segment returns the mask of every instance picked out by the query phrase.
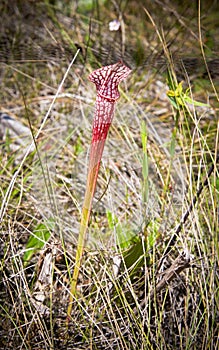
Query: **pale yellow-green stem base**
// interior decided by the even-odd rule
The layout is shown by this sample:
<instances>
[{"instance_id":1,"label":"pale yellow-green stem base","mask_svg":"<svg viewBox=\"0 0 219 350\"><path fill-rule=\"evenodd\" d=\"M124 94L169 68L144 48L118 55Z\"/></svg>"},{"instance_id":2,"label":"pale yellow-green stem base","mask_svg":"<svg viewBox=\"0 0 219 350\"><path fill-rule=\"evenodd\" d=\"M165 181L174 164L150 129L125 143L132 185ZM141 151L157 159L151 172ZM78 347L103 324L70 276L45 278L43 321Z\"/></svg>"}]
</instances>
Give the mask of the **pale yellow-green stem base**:
<instances>
[{"instance_id":1,"label":"pale yellow-green stem base","mask_svg":"<svg viewBox=\"0 0 219 350\"><path fill-rule=\"evenodd\" d=\"M71 281L70 295L68 307L67 312L67 318L70 319L73 299L76 294L76 290L78 277L81 264L81 261L86 238L87 229L89 221L92 203L93 198L96 185L97 179L100 163L100 159L102 154L104 143L102 143L101 147L95 148L95 151L98 151L98 158L95 157L95 154L93 154L93 159L97 160L93 163L91 162L89 171L88 176L85 196L81 219L77 248L76 253L76 257L74 269L73 274Z\"/></svg>"},{"instance_id":2,"label":"pale yellow-green stem base","mask_svg":"<svg viewBox=\"0 0 219 350\"><path fill-rule=\"evenodd\" d=\"M86 236L86 232L88 224L90 214L88 209L84 207L82 211L82 217L80 227L77 249L76 254L75 265L73 275L71 281L70 295L68 307L67 312L67 316L70 317L72 308L73 297L76 295L76 289L79 272L83 253L83 249L85 244Z\"/></svg>"}]
</instances>

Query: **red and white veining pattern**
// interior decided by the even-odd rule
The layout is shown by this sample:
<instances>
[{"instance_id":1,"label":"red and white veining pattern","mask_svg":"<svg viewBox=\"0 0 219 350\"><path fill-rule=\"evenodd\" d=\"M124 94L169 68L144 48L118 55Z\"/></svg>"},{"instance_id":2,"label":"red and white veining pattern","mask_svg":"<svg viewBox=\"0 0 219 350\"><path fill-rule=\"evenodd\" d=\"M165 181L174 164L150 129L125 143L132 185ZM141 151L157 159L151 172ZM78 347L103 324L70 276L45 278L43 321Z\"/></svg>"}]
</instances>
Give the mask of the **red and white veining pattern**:
<instances>
[{"instance_id":1,"label":"red and white veining pattern","mask_svg":"<svg viewBox=\"0 0 219 350\"><path fill-rule=\"evenodd\" d=\"M98 95L106 98L107 99L111 100L114 102L119 96L117 98L117 92L115 88L115 84L114 79L115 72L110 68L113 66L106 66L108 67L103 67L93 72L89 75L89 79L94 83L95 83ZM113 76L111 76L111 80L110 82L109 79L112 72ZM109 85L108 82L108 80L109 81Z\"/></svg>"},{"instance_id":2,"label":"red and white veining pattern","mask_svg":"<svg viewBox=\"0 0 219 350\"><path fill-rule=\"evenodd\" d=\"M74 271L71 284L70 300L68 310L68 316L70 316L71 310L71 304L73 300L72 296L76 293L76 289L80 266L81 264L81 260L86 239L86 234L90 216L93 198L94 194L103 150L108 131L111 124L114 112L114 106L116 101L119 97L118 84L122 80L132 71L121 62L116 63L118 64L107 66L97 70L90 74L89 79L96 84L97 92L97 97L95 107L95 114L93 124L93 130L91 148L90 153L89 166L85 196L82 211L80 227L77 246Z\"/></svg>"},{"instance_id":3,"label":"red and white veining pattern","mask_svg":"<svg viewBox=\"0 0 219 350\"><path fill-rule=\"evenodd\" d=\"M131 71L128 67L125 66L122 62L118 62L118 63L101 68L92 72L89 76L90 81L94 82L96 86L97 90L97 96L95 106L95 111L94 115L93 126L92 143L97 141L106 139L107 134L114 115L114 106L116 101L120 96L118 88L119 82L126 78Z\"/></svg>"},{"instance_id":4,"label":"red and white veining pattern","mask_svg":"<svg viewBox=\"0 0 219 350\"><path fill-rule=\"evenodd\" d=\"M93 122L92 143L97 141L100 140L104 140L106 139L109 128L112 122L113 116L114 114L115 102L111 102L107 100L98 94L96 100L95 106L95 110Z\"/></svg>"},{"instance_id":5,"label":"red and white veining pattern","mask_svg":"<svg viewBox=\"0 0 219 350\"><path fill-rule=\"evenodd\" d=\"M106 66L92 72L89 76L90 81L94 82L96 85L97 90L97 94L105 99L110 100L108 101L114 102L120 97L118 89L118 84L128 76L131 71L128 67L126 67L121 61L113 65Z\"/></svg>"},{"instance_id":6,"label":"red and white veining pattern","mask_svg":"<svg viewBox=\"0 0 219 350\"><path fill-rule=\"evenodd\" d=\"M119 83L128 76L128 74L132 71L121 62L101 68L92 72L89 76L90 81L95 83L97 91L97 96L95 106L95 110L93 123L92 140L90 152L89 168L87 182L87 192L85 196L84 209L90 211L91 207L91 199L93 198L99 169L105 142L113 117L114 113L115 102L120 96L118 88Z\"/></svg>"}]
</instances>

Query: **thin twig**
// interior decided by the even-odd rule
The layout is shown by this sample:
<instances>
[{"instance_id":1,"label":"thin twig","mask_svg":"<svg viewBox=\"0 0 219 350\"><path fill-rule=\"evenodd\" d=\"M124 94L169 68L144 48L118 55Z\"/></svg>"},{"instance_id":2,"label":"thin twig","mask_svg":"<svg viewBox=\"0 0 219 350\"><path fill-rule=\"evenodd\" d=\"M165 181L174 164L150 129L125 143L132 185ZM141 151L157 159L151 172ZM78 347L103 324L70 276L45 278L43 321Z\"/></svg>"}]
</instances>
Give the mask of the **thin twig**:
<instances>
[{"instance_id":1,"label":"thin twig","mask_svg":"<svg viewBox=\"0 0 219 350\"><path fill-rule=\"evenodd\" d=\"M147 297L142 300L140 304L140 308L143 309L147 305L149 300L153 300L154 296L164 288L176 277L185 269L189 267L190 267L190 256L184 255L186 254L181 254L172 262L171 266L157 276L162 276L161 280L157 283L155 287L149 292ZM137 307L136 310L137 312Z\"/></svg>"}]
</instances>

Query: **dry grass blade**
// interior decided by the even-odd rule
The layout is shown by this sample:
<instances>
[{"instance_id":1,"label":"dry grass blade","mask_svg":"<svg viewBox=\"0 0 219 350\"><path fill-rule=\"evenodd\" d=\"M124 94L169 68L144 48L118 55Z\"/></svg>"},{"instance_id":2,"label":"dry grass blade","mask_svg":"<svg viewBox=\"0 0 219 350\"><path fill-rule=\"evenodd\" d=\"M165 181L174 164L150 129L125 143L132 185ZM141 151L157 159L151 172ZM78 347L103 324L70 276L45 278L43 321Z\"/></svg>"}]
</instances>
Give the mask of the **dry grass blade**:
<instances>
[{"instance_id":1,"label":"dry grass blade","mask_svg":"<svg viewBox=\"0 0 219 350\"><path fill-rule=\"evenodd\" d=\"M214 350L219 348L219 301L218 294L219 282L218 214L219 202L218 159L219 129L218 114L219 38L218 5L216 1L197 2L171 2L167 0L111 1L14 0L12 4L5 0L0 2L0 74L1 84L0 105L0 311L0 349L14 350L23 349L69 349ZM94 85L87 82L89 73L108 65L113 66L121 60L132 69L131 77L123 82L112 125L97 126L93 139L97 141L99 130L103 140L90 146L91 125L95 111L93 104L96 94ZM113 89L114 95L108 95L107 84L98 85L98 73L90 78L96 82L100 103L106 96L109 108L113 106L119 91ZM85 219L82 240L77 241L81 218ZM78 274L74 288L75 294L70 292L75 266ZM68 304L72 308L67 327L66 322ZM89 188L82 212L86 181ZM94 155L94 159L89 166L89 154ZM77 249L85 245L76 258ZM107 68L102 74L108 79ZM104 144L107 132L110 136ZM98 172L98 183L95 187Z\"/></svg>"}]
</instances>

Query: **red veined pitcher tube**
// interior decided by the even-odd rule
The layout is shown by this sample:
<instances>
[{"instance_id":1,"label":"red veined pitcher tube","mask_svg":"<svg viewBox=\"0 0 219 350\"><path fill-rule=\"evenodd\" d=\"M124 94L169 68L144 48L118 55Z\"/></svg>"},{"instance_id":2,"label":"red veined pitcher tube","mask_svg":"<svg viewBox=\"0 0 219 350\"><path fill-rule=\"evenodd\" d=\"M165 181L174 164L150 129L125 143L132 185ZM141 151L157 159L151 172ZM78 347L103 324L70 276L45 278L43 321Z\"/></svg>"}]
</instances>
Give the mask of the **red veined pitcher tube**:
<instances>
[{"instance_id":1,"label":"red veined pitcher tube","mask_svg":"<svg viewBox=\"0 0 219 350\"><path fill-rule=\"evenodd\" d=\"M118 63L100 68L96 70L89 75L89 80L96 84L97 94L95 105L95 110L93 123L92 138L90 152L88 174L84 201L82 210L80 227L77 247L75 264L71 284L70 296L67 314L70 317L72 306L73 297L76 293L76 289L79 271L80 270L81 260L86 239L86 235L92 206L92 202L96 186L99 169L105 142L113 118L114 112L115 104L120 96L118 88L119 83L127 77L130 73L131 69L124 65L122 61L118 62Z\"/></svg>"}]
</instances>

